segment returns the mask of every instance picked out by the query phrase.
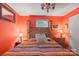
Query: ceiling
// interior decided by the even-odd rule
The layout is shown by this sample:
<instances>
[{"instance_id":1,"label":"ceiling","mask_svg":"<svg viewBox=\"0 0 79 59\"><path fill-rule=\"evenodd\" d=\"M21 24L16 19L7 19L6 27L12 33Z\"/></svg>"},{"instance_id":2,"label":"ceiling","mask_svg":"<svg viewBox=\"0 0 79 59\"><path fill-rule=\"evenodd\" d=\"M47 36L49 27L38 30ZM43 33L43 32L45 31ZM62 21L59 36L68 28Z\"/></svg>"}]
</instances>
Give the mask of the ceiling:
<instances>
[{"instance_id":1,"label":"ceiling","mask_svg":"<svg viewBox=\"0 0 79 59\"><path fill-rule=\"evenodd\" d=\"M56 7L55 5L56 8L54 10L50 10L47 14L46 10L42 10L41 7L41 3L8 3L8 5L12 7L17 13L24 16L31 15L42 15L55 16L61 16L65 15L69 12L78 7L79 7L79 3L56 3Z\"/></svg>"}]
</instances>

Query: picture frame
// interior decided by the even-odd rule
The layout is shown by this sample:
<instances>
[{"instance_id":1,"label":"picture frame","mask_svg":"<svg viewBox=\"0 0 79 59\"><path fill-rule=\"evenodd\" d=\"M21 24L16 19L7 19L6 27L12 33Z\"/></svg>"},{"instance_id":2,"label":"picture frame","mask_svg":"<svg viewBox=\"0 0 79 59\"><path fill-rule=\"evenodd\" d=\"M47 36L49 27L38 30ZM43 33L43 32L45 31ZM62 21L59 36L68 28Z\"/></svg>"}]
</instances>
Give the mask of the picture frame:
<instances>
[{"instance_id":1,"label":"picture frame","mask_svg":"<svg viewBox=\"0 0 79 59\"><path fill-rule=\"evenodd\" d=\"M15 13L2 3L0 3L0 18L7 21L14 23L15 23Z\"/></svg>"},{"instance_id":2,"label":"picture frame","mask_svg":"<svg viewBox=\"0 0 79 59\"><path fill-rule=\"evenodd\" d=\"M54 23L53 28L58 28L58 26L59 25L55 24Z\"/></svg>"}]
</instances>

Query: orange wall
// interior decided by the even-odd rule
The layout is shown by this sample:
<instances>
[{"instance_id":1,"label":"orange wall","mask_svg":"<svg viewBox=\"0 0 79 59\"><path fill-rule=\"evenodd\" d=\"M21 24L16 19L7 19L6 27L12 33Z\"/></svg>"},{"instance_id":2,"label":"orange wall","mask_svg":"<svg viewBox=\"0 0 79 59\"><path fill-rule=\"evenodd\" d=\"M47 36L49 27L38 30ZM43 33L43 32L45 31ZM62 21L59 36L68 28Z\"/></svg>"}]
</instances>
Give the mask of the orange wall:
<instances>
[{"instance_id":1,"label":"orange wall","mask_svg":"<svg viewBox=\"0 0 79 59\"><path fill-rule=\"evenodd\" d=\"M23 33L23 40L27 39L28 36L27 31L27 23L29 16L16 16L16 24L19 30L19 33Z\"/></svg>"},{"instance_id":2,"label":"orange wall","mask_svg":"<svg viewBox=\"0 0 79 59\"><path fill-rule=\"evenodd\" d=\"M0 19L0 55L1 55L5 52L12 48L13 46L14 48L15 41L17 37L18 33L18 29L15 23L10 22L2 19ZM18 15L13 9L6 4L4 4L5 6L11 10L16 14Z\"/></svg>"},{"instance_id":3,"label":"orange wall","mask_svg":"<svg viewBox=\"0 0 79 59\"><path fill-rule=\"evenodd\" d=\"M63 33L67 32L67 28L65 24L68 22L66 20L68 19L63 16L29 16L29 19L31 23L31 27L35 27L36 22L35 24L36 20L42 19L40 20L45 19L50 21L51 19L52 24L58 24L58 26L65 32ZM58 31L59 33L59 29L52 29L52 36L55 37L59 37L59 35L57 34L59 34Z\"/></svg>"},{"instance_id":4,"label":"orange wall","mask_svg":"<svg viewBox=\"0 0 79 59\"><path fill-rule=\"evenodd\" d=\"M57 24L58 26L58 28L54 29L56 28L52 28L52 36L58 38L60 38L60 30L63 30L63 34L65 34L67 32L67 28L65 24L67 23L67 18L64 18L64 16L52 16L51 15L50 20L52 20L52 24ZM53 26L52 25L52 27L53 27ZM64 35L63 36L64 38Z\"/></svg>"},{"instance_id":5,"label":"orange wall","mask_svg":"<svg viewBox=\"0 0 79 59\"><path fill-rule=\"evenodd\" d=\"M17 30L16 24L6 21L5 21L1 19L0 20L0 55L6 51L13 47L14 43L15 40L18 33L18 28Z\"/></svg>"},{"instance_id":6,"label":"orange wall","mask_svg":"<svg viewBox=\"0 0 79 59\"><path fill-rule=\"evenodd\" d=\"M22 16L16 15L16 23L11 23L11 22L0 19L0 34L1 32L0 37L0 55L4 54L3 53L7 51L13 47L14 47L15 43L16 40L20 32L24 33L23 34L23 39L27 39L27 35L28 37L27 32L27 21L28 17L24 16Z\"/></svg>"}]
</instances>

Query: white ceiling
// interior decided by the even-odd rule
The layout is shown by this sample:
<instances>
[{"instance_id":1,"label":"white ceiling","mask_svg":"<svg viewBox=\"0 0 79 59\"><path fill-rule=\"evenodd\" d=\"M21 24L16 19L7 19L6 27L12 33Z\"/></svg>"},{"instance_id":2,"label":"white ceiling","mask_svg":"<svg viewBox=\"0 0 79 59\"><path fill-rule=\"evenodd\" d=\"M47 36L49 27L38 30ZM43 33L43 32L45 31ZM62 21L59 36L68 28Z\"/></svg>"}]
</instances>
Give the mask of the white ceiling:
<instances>
[{"instance_id":1,"label":"white ceiling","mask_svg":"<svg viewBox=\"0 0 79 59\"><path fill-rule=\"evenodd\" d=\"M12 7L15 11L21 15L25 16L30 15L42 15L55 16L62 16L66 14L76 8L79 7L79 3L56 3L56 8L54 10L50 10L48 14L46 11L47 10L41 10L41 3L8 3L8 5Z\"/></svg>"}]
</instances>

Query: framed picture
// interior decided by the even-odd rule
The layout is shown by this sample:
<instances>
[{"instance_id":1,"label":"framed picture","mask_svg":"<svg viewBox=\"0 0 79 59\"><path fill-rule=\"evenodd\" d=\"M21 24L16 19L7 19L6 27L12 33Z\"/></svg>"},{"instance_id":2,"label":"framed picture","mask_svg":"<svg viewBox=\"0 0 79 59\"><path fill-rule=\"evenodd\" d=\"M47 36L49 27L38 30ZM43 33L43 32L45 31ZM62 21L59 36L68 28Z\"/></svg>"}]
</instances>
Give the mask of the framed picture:
<instances>
[{"instance_id":1,"label":"framed picture","mask_svg":"<svg viewBox=\"0 0 79 59\"><path fill-rule=\"evenodd\" d=\"M58 25L56 24L52 26L54 27L52 28L58 28Z\"/></svg>"},{"instance_id":2,"label":"framed picture","mask_svg":"<svg viewBox=\"0 0 79 59\"><path fill-rule=\"evenodd\" d=\"M0 18L7 21L14 23L15 23L15 13L2 3L0 3Z\"/></svg>"},{"instance_id":3,"label":"framed picture","mask_svg":"<svg viewBox=\"0 0 79 59\"><path fill-rule=\"evenodd\" d=\"M49 27L49 25L48 20L46 20L40 19L42 20L37 20L36 23L36 27L42 27L40 28L45 27L43 28L48 27Z\"/></svg>"}]
</instances>

